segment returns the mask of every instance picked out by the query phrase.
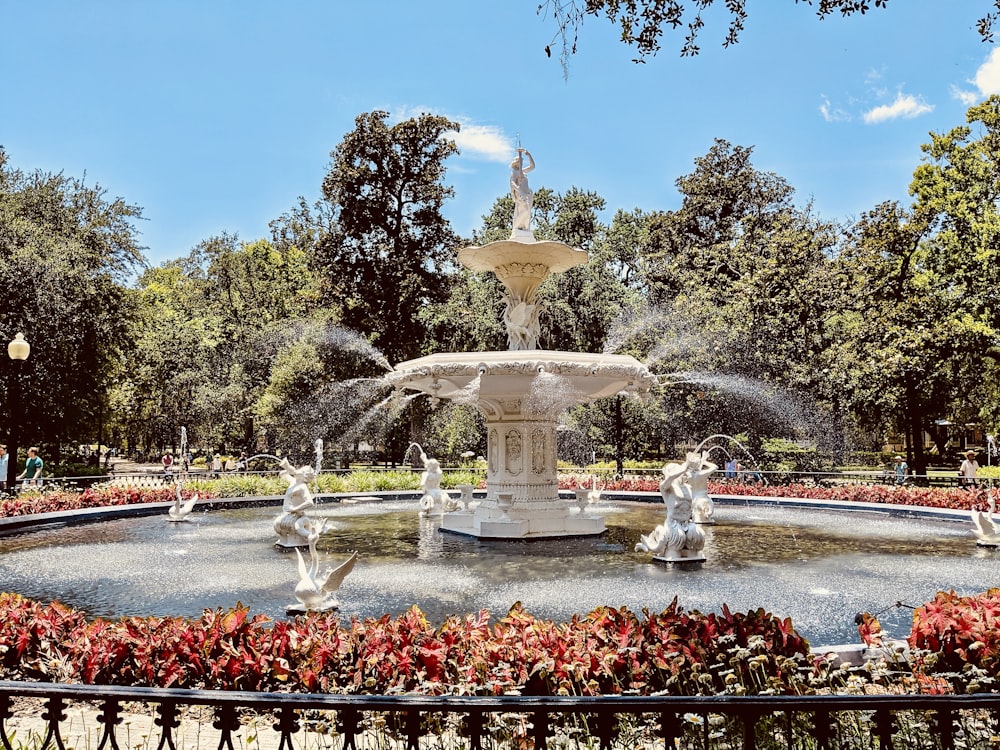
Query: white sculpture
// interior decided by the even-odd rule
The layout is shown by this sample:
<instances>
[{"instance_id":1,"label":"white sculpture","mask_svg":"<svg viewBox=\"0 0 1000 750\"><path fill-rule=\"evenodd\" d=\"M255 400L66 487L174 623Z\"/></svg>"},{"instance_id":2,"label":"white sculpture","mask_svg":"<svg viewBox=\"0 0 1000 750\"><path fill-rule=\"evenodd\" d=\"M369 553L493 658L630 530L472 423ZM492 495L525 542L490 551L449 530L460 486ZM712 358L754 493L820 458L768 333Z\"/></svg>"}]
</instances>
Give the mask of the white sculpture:
<instances>
[{"instance_id":1,"label":"white sculpture","mask_svg":"<svg viewBox=\"0 0 1000 750\"><path fill-rule=\"evenodd\" d=\"M504 314L504 320L508 336L508 350L536 350L540 333L539 314L541 307L537 304L530 304L524 301L516 302L508 297L507 304Z\"/></svg>"},{"instance_id":2,"label":"white sculpture","mask_svg":"<svg viewBox=\"0 0 1000 750\"><path fill-rule=\"evenodd\" d=\"M718 470L718 466L708 460L707 454L697 452L687 453L688 475L685 481L690 488L692 497L692 516L695 523L702 524L714 524L714 502L708 492L708 481L711 474Z\"/></svg>"},{"instance_id":3,"label":"white sculpture","mask_svg":"<svg viewBox=\"0 0 1000 750\"><path fill-rule=\"evenodd\" d=\"M300 604L286 606L286 613L291 614L313 611L327 611L340 607L336 595L345 578L353 569L357 559L357 551L337 567L319 573L319 558L315 545L317 540L313 539L309 545L310 561L307 567L300 549L295 550L298 560L298 570L299 580L293 593Z\"/></svg>"},{"instance_id":4,"label":"white sculpture","mask_svg":"<svg viewBox=\"0 0 1000 750\"><path fill-rule=\"evenodd\" d=\"M535 165L532 155L526 149L518 148L516 157L511 163L510 188L514 204L513 219L513 228L511 239L523 238L533 240L530 227L533 193L527 181L526 174L534 169ZM524 157L528 158L529 164L524 166Z\"/></svg>"},{"instance_id":5,"label":"white sculpture","mask_svg":"<svg viewBox=\"0 0 1000 750\"><path fill-rule=\"evenodd\" d=\"M1000 546L1000 530L991 518L995 511L995 497L991 494L988 499L989 507L989 513L973 510L971 514L974 527L973 532L977 539L977 545L993 547Z\"/></svg>"},{"instance_id":6,"label":"white sculpture","mask_svg":"<svg viewBox=\"0 0 1000 750\"><path fill-rule=\"evenodd\" d=\"M279 537L276 546L284 548L302 547L308 546L310 538L319 534L323 527L304 512L315 504L309 486L315 477L315 471L311 466L293 467L286 457L280 461L279 477L290 484L284 495L282 512L274 522L274 528Z\"/></svg>"},{"instance_id":7,"label":"white sculpture","mask_svg":"<svg viewBox=\"0 0 1000 750\"><path fill-rule=\"evenodd\" d=\"M424 469L421 475L421 487L423 494L419 502L421 516L436 515L457 510L459 506L458 502L451 498L449 494L440 487L443 474L440 463L437 459L429 458L418 444L411 444L411 448L415 445L419 450Z\"/></svg>"},{"instance_id":8,"label":"white sculpture","mask_svg":"<svg viewBox=\"0 0 1000 750\"><path fill-rule=\"evenodd\" d=\"M188 520L188 516L192 511L199 498L198 494L194 495L184 503L182 496L181 483L178 482L176 488L176 496L173 503L168 510L169 522L182 522Z\"/></svg>"},{"instance_id":9,"label":"white sculpture","mask_svg":"<svg viewBox=\"0 0 1000 750\"><path fill-rule=\"evenodd\" d=\"M511 166L510 184L515 216L511 238L460 249L457 258L460 264L471 271L492 273L504 288L504 313L509 349L495 352L441 352L397 364L387 380L398 391L409 390L426 394L431 405L443 400L474 402L486 420L487 469L485 498L474 503L464 502L469 512L446 512L441 516L440 529L485 539L525 539L601 535L608 529L602 515L560 499L556 449L561 410L623 392L647 393L657 382L656 376L634 357L620 354L567 352L539 350L539 315L542 305L538 289L550 276L586 263L588 253L560 242L534 239L530 231L532 195L525 175L535 164L531 155L521 149ZM536 350L529 355L523 349Z\"/></svg>"},{"instance_id":10,"label":"white sculpture","mask_svg":"<svg viewBox=\"0 0 1000 750\"><path fill-rule=\"evenodd\" d=\"M707 488L707 475L702 467L706 463L701 453L689 453L684 464L670 463L663 467L664 478L660 484L660 492L667 509L667 516L664 524L658 525L650 535L641 535L641 541L635 545L635 550L654 553L654 559L669 562L700 561L705 559L701 552L705 543L704 533L692 518L692 510L694 494L701 491L701 482L705 480Z\"/></svg>"}]
</instances>

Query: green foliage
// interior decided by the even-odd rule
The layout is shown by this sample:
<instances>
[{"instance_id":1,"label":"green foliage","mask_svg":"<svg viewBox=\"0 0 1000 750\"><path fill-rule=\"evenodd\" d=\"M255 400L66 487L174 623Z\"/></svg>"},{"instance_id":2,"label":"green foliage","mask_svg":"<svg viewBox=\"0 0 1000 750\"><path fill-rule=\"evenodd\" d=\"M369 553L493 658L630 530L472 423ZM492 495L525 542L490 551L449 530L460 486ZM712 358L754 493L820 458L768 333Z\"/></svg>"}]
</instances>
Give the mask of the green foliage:
<instances>
[{"instance_id":1,"label":"green foliage","mask_svg":"<svg viewBox=\"0 0 1000 750\"><path fill-rule=\"evenodd\" d=\"M318 239L315 267L322 276L324 301L339 310L342 324L365 333L392 363L418 355L424 331L417 314L423 305L444 300L447 290L446 268L458 240L440 211L453 190L443 184L446 159L458 150L448 134L460 126L442 117L425 114L389 126L387 112L376 111L357 116L354 128L331 154L332 163L323 183L323 193L332 217L331 226Z\"/></svg>"},{"instance_id":2,"label":"green foliage","mask_svg":"<svg viewBox=\"0 0 1000 750\"><path fill-rule=\"evenodd\" d=\"M477 487L483 483L485 478L485 468L479 471L469 470L457 470L445 471L442 476L441 485L443 489L454 489L463 484L470 485Z\"/></svg>"},{"instance_id":3,"label":"green foliage","mask_svg":"<svg viewBox=\"0 0 1000 750\"><path fill-rule=\"evenodd\" d=\"M683 28L684 37L679 52L682 57L698 55L700 51L700 35L708 16L718 15L710 12L713 6L726 6L719 13L724 13L728 24L721 46L728 47L737 43L748 19L747 0L691 0L687 3L683 0L545 0L538 5L537 13L551 17L555 26L555 36L544 51L551 57L552 45L558 41L561 48L559 57L566 71L570 56L576 52L580 27L588 15L602 17L620 30L622 43L635 49L638 56L633 62L642 62L660 52L664 32ZM830 14L849 16L887 7L889 0L820 0L802 4L821 19ZM1000 9L986 11L975 23L982 42L993 44L993 24L1000 21Z\"/></svg>"},{"instance_id":4,"label":"green foliage","mask_svg":"<svg viewBox=\"0 0 1000 750\"><path fill-rule=\"evenodd\" d=\"M240 243L235 236L224 234L201 243L187 257L148 271L140 280L139 301L142 315L127 377L120 387L122 428L132 445L174 445L180 426L186 426L190 445L214 447L249 445L256 432L253 421L276 360L299 338L298 321L311 319L318 301L317 282L308 267L308 255L296 246L275 246L265 241Z\"/></svg>"},{"instance_id":5,"label":"green foliage","mask_svg":"<svg viewBox=\"0 0 1000 750\"><path fill-rule=\"evenodd\" d=\"M102 188L62 174L25 173L10 166L6 152L0 147L0 287L0 328L10 338L20 330L31 345L31 355L20 369L24 388L30 388L30 408L19 415L23 435L33 444L57 443L68 435L96 437L93 426L106 403L106 395L132 350L134 298L124 284L142 262L135 223L141 218L141 210L119 198L109 199ZM12 367L0 370L0 382L6 403L13 397ZM55 451L46 451L48 457L56 458Z\"/></svg>"},{"instance_id":6,"label":"green foliage","mask_svg":"<svg viewBox=\"0 0 1000 750\"><path fill-rule=\"evenodd\" d=\"M835 468L829 457L818 452L815 446L802 447L790 441L781 439L771 439L763 441L762 452L757 457L761 466L773 471L807 472L816 471L831 471Z\"/></svg>"},{"instance_id":7,"label":"green foliage","mask_svg":"<svg viewBox=\"0 0 1000 750\"><path fill-rule=\"evenodd\" d=\"M647 313L636 313L626 339L661 370L673 374L664 389L664 410L669 420L664 430L669 446L675 437L744 432L754 441L776 435L832 442L838 431L827 428L827 415L835 411L835 405L826 403L816 374L823 371L822 354L835 338L826 325L833 299L830 293L830 255L837 241L835 228L792 204L793 189L779 176L757 170L750 161L752 150L717 140L706 156L695 159L696 171L676 180L683 197L680 209L651 215L644 241L642 267L649 292Z\"/></svg>"}]
</instances>

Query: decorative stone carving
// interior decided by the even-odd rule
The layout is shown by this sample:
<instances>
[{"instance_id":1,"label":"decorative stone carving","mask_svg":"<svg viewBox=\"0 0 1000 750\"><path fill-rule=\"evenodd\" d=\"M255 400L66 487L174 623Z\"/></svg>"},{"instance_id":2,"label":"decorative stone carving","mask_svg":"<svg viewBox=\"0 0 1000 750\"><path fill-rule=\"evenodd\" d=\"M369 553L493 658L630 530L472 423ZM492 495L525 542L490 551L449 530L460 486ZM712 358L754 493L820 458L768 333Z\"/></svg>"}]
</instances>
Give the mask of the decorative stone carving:
<instances>
[{"instance_id":1,"label":"decorative stone carving","mask_svg":"<svg viewBox=\"0 0 1000 750\"><path fill-rule=\"evenodd\" d=\"M511 262L497 266L493 268L494 274L502 281L511 277L538 277L543 280L549 275L549 267L543 263L523 262Z\"/></svg>"},{"instance_id":2,"label":"decorative stone carving","mask_svg":"<svg viewBox=\"0 0 1000 750\"><path fill-rule=\"evenodd\" d=\"M488 466L490 474L495 474L498 469L498 463L497 459L498 453L498 439L497 430L494 428L489 430L488 445Z\"/></svg>"},{"instance_id":3,"label":"decorative stone carving","mask_svg":"<svg viewBox=\"0 0 1000 750\"><path fill-rule=\"evenodd\" d=\"M531 469L533 474L542 475L546 472L546 434L544 430L537 428L531 432Z\"/></svg>"},{"instance_id":4,"label":"decorative stone carving","mask_svg":"<svg viewBox=\"0 0 1000 750\"><path fill-rule=\"evenodd\" d=\"M509 430L505 436L505 466L508 473L515 476L521 473L523 467L522 458L522 440L520 432L516 430Z\"/></svg>"},{"instance_id":5,"label":"decorative stone carving","mask_svg":"<svg viewBox=\"0 0 1000 750\"><path fill-rule=\"evenodd\" d=\"M535 350L537 346L540 329L539 321L540 305L523 301L518 301L508 297L504 314L504 321L507 329L509 350Z\"/></svg>"}]
</instances>

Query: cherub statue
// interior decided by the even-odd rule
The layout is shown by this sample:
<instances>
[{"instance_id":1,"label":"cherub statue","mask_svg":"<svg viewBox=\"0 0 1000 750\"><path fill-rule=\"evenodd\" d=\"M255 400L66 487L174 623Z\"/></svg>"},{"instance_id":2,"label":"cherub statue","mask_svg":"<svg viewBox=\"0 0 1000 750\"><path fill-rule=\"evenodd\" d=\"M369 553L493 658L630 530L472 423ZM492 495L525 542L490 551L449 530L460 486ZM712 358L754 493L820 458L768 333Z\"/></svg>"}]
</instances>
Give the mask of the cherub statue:
<instances>
[{"instance_id":1,"label":"cherub statue","mask_svg":"<svg viewBox=\"0 0 1000 750\"><path fill-rule=\"evenodd\" d=\"M290 485L284 494L282 513L275 519L274 528L279 537L276 545L281 548L301 547L307 546L311 538L317 536L322 530L322 526L304 512L315 504L309 485L315 478L315 470L310 466L294 467L286 458L281 460L279 476Z\"/></svg>"},{"instance_id":2,"label":"cherub statue","mask_svg":"<svg viewBox=\"0 0 1000 750\"><path fill-rule=\"evenodd\" d=\"M283 511L293 513L301 512L314 504L313 497L308 485L316 478L315 470L310 466L295 467L284 457L279 464L280 468L279 477L290 484L284 495Z\"/></svg>"},{"instance_id":3,"label":"cherub statue","mask_svg":"<svg viewBox=\"0 0 1000 750\"><path fill-rule=\"evenodd\" d=\"M707 498L707 476L717 468L710 464L712 470L707 470L701 453L688 453L685 463L670 463L663 467L664 478L660 484L660 491L667 510L666 520L647 536L641 535L641 541L636 546L636 551L651 551L657 558L672 562L705 559L701 552L705 542L704 533L692 518L692 509L695 498L703 494Z\"/></svg>"},{"instance_id":4,"label":"cherub statue","mask_svg":"<svg viewBox=\"0 0 1000 750\"><path fill-rule=\"evenodd\" d=\"M443 475L440 463L437 459L429 458L421 447L420 457L424 467L421 477L421 488L424 494L419 501L422 515L428 515L458 510L458 503L451 498L447 492L441 489L440 485Z\"/></svg>"},{"instance_id":5,"label":"cherub statue","mask_svg":"<svg viewBox=\"0 0 1000 750\"><path fill-rule=\"evenodd\" d=\"M708 492L708 481L710 476L719 469L717 465L709 461L705 453L689 452L686 457L687 473L685 481L690 488L692 501L692 516L695 523L702 524L714 524L714 503Z\"/></svg>"}]
</instances>

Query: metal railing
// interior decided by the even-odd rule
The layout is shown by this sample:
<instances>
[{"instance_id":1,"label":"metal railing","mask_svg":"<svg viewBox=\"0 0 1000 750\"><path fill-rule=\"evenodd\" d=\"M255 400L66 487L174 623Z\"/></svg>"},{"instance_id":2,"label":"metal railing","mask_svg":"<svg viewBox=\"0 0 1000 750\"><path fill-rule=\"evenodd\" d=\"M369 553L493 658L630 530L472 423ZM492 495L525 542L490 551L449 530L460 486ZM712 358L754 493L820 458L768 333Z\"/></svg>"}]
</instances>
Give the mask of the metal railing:
<instances>
[{"instance_id":1,"label":"metal railing","mask_svg":"<svg viewBox=\"0 0 1000 750\"><path fill-rule=\"evenodd\" d=\"M324 730L320 747L359 750L363 748L465 748L469 750L575 748L689 748L693 750L732 748L838 748L994 748L1000 726L1000 695L876 695L648 697L580 697L285 694L13 682L0 682L0 746L5 750L66 750L67 708L83 702L94 703L98 736L87 746L93 750L145 747L161 750L192 746L180 736L186 710L200 708L209 713L218 750L232 750L243 743L237 732L253 717L255 746L285 750L304 745L300 734ZM144 744L126 743L119 735L124 714L134 712L138 703L152 713L159 737L147 736ZM10 730L17 705L27 700L41 706L41 732L26 745ZM260 722L270 726L270 737L259 731ZM206 716L191 720L207 726Z\"/></svg>"}]
</instances>

